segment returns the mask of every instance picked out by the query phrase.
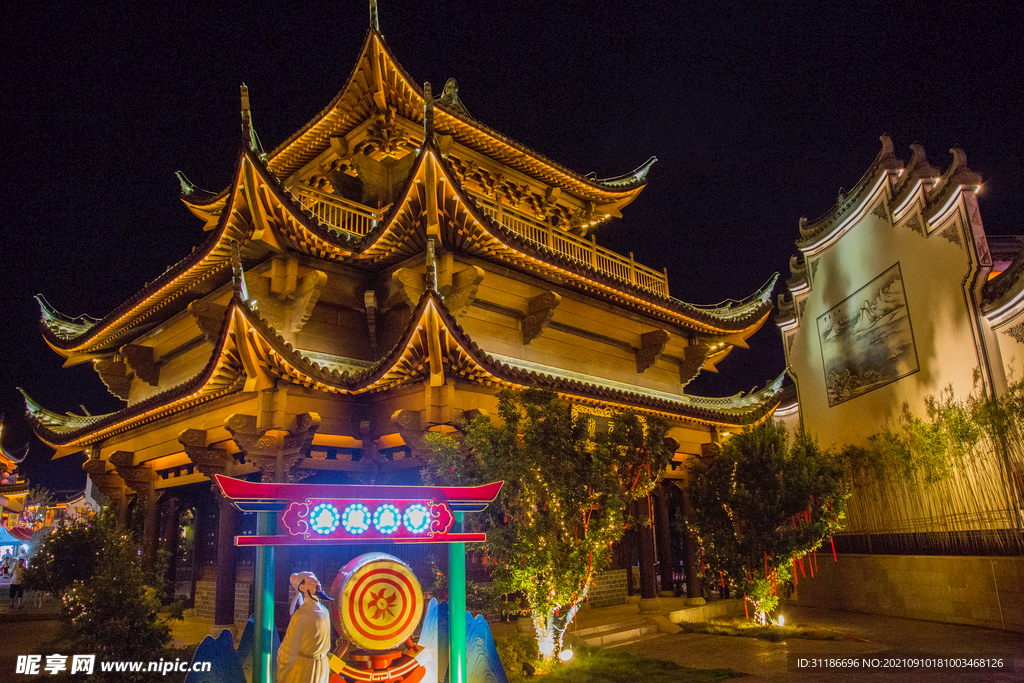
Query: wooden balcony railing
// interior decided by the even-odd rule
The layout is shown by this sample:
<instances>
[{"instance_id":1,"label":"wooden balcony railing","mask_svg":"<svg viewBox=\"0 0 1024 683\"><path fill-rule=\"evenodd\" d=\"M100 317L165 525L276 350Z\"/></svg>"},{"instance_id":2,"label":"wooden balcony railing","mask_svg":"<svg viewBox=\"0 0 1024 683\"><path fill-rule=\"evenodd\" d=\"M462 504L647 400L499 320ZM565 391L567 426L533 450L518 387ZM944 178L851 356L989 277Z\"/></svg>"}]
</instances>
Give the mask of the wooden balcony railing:
<instances>
[{"instance_id":1,"label":"wooden balcony railing","mask_svg":"<svg viewBox=\"0 0 1024 683\"><path fill-rule=\"evenodd\" d=\"M303 209L310 211L319 222L329 227L363 236L373 229L389 207L375 209L307 187L299 186L292 191Z\"/></svg>"},{"instance_id":2,"label":"wooden balcony railing","mask_svg":"<svg viewBox=\"0 0 1024 683\"><path fill-rule=\"evenodd\" d=\"M596 270L623 282L631 284L669 299L667 272L659 272L635 262L631 252L628 258L597 245L593 234L590 240L556 229L525 214L504 206L487 197L473 193L474 199L485 213L505 227L535 243L549 248L579 263L590 266Z\"/></svg>"},{"instance_id":3,"label":"wooden balcony railing","mask_svg":"<svg viewBox=\"0 0 1024 683\"><path fill-rule=\"evenodd\" d=\"M590 240L552 227L526 214L504 206L485 196L473 193L473 197L484 212L505 227L536 244L546 247L581 264L587 265L608 276L664 297L669 298L667 271L659 272L635 262L631 252L628 258L597 245L593 235ZM303 209L310 211L319 222L329 227L363 236L373 229L389 207L375 209L304 186L291 190Z\"/></svg>"}]
</instances>

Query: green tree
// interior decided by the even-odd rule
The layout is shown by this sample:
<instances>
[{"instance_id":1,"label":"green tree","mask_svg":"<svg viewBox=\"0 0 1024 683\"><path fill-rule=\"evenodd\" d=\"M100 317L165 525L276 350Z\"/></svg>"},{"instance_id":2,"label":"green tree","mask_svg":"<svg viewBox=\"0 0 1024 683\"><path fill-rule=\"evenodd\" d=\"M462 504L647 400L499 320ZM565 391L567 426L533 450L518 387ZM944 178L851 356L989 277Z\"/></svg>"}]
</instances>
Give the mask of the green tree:
<instances>
[{"instance_id":1,"label":"green tree","mask_svg":"<svg viewBox=\"0 0 1024 683\"><path fill-rule=\"evenodd\" d=\"M699 461L693 468L690 484L694 527L704 551L705 561L739 587L754 607L754 618L764 624L767 616L778 604L778 587L790 577L789 571L798 559L820 547L824 538L840 530L849 492L843 478L844 468L839 457L822 451L812 439L798 433L790 444L785 428L770 419L746 429L725 442L719 455Z\"/></svg>"},{"instance_id":2,"label":"green tree","mask_svg":"<svg viewBox=\"0 0 1024 683\"><path fill-rule=\"evenodd\" d=\"M623 534L623 511L628 497L648 492L664 467L664 422L650 419L646 428L635 414L615 415L609 435L592 439L586 416L574 415L571 407L550 391L530 389L521 392L499 391L499 425L482 416L465 426L466 449L453 439L437 435L429 435L432 469L427 475L433 481L462 485L501 480L506 484L481 521L489 536L484 550L495 559L492 577L497 593L523 595L533 620L542 657L549 658L561 650L562 634L587 595L595 574L608 564L610 546Z\"/></svg>"},{"instance_id":3,"label":"green tree","mask_svg":"<svg viewBox=\"0 0 1024 683\"><path fill-rule=\"evenodd\" d=\"M53 498L51 492L47 489L43 487L32 487L28 493L24 505L24 510L20 516L20 525L28 527L34 530L43 526L45 522L45 518L48 507L53 504Z\"/></svg>"},{"instance_id":4,"label":"green tree","mask_svg":"<svg viewBox=\"0 0 1024 683\"><path fill-rule=\"evenodd\" d=\"M38 588L62 594L62 617L63 634L78 652L95 653L103 660L157 660L169 640L169 627L156 616L160 603L157 589L149 585L139 557L138 546L128 531L118 527L110 514L101 514L87 520L74 521L57 529L43 541L25 581ZM118 673L118 680L125 680L123 673Z\"/></svg>"},{"instance_id":5,"label":"green tree","mask_svg":"<svg viewBox=\"0 0 1024 683\"><path fill-rule=\"evenodd\" d=\"M25 576L26 587L62 595L77 581L86 581L93 576L103 547L111 532L106 528L113 523L107 516L94 516L87 519L79 519L60 525L42 539Z\"/></svg>"}]
</instances>

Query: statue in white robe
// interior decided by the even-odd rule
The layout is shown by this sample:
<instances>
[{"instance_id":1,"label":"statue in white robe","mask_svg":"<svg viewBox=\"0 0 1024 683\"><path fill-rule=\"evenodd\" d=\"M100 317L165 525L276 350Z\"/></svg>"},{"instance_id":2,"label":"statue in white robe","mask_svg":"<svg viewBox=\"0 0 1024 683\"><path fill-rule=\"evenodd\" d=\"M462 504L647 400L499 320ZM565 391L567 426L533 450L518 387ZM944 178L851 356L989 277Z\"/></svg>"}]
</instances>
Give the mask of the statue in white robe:
<instances>
[{"instance_id":1,"label":"statue in white robe","mask_svg":"<svg viewBox=\"0 0 1024 683\"><path fill-rule=\"evenodd\" d=\"M278 651L277 662L277 683L329 683L330 670L327 656L331 645L331 628L329 612L320 603L320 597L328 599L315 575L308 571L291 575L290 581L298 592L292 604L292 615L284 638ZM300 607L295 608L296 603L301 603Z\"/></svg>"}]
</instances>

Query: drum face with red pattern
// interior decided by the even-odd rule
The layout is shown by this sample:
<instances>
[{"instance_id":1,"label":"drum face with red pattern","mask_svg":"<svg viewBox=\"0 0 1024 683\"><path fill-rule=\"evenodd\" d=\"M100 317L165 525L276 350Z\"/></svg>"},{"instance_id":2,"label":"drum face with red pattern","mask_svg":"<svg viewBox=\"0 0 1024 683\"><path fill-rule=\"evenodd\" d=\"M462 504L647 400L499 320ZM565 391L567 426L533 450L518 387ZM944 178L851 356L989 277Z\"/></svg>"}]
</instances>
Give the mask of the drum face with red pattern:
<instances>
[{"instance_id":1,"label":"drum face with red pattern","mask_svg":"<svg viewBox=\"0 0 1024 683\"><path fill-rule=\"evenodd\" d=\"M354 645L370 651L384 651L401 644L416 630L423 612L423 600L420 584L408 566L398 558L382 553L368 553L354 558L339 571L331 587L331 596L336 599L330 610L335 628Z\"/></svg>"}]
</instances>

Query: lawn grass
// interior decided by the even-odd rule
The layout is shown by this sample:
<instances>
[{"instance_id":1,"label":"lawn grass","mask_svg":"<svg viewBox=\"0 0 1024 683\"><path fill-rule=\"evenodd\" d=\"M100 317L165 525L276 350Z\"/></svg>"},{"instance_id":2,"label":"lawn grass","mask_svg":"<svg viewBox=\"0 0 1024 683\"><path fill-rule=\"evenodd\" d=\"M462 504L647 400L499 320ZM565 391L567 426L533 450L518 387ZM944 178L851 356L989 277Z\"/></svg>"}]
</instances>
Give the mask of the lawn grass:
<instances>
[{"instance_id":1,"label":"lawn grass","mask_svg":"<svg viewBox=\"0 0 1024 683\"><path fill-rule=\"evenodd\" d=\"M698 669L682 667L672 662L644 657L616 649L605 649L584 646L576 649L573 659L567 663L553 664L548 672L538 671L539 679L536 683L636 683L640 680L644 683L713 683L745 675L728 669Z\"/></svg>"},{"instance_id":2,"label":"lawn grass","mask_svg":"<svg viewBox=\"0 0 1024 683\"><path fill-rule=\"evenodd\" d=\"M788 624L784 626L759 626L742 619L730 619L728 620L715 620L703 623L680 623L679 626L683 628L684 632L706 634L757 638L772 642L780 642L792 639L827 640L839 640L843 637L837 632L824 629L807 627L796 624Z\"/></svg>"}]
</instances>

